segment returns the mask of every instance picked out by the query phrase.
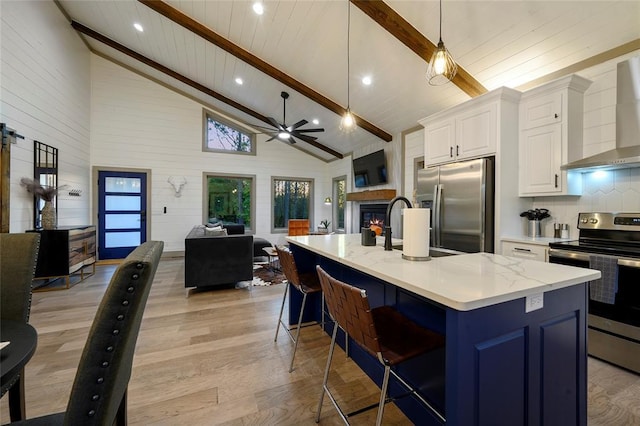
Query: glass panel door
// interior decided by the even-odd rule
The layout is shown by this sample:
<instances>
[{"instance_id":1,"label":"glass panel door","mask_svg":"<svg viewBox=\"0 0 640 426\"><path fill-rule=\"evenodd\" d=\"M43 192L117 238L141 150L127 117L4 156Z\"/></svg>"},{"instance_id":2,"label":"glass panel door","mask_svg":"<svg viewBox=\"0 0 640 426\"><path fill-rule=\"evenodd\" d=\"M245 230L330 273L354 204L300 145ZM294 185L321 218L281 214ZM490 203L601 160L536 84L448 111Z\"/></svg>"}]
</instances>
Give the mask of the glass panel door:
<instances>
[{"instance_id":1,"label":"glass panel door","mask_svg":"<svg viewBox=\"0 0 640 426\"><path fill-rule=\"evenodd\" d=\"M124 258L134 249L146 240L146 173L99 171L99 190L98 210L99 226L99 260Z\"/></svg>"}]
</instances>

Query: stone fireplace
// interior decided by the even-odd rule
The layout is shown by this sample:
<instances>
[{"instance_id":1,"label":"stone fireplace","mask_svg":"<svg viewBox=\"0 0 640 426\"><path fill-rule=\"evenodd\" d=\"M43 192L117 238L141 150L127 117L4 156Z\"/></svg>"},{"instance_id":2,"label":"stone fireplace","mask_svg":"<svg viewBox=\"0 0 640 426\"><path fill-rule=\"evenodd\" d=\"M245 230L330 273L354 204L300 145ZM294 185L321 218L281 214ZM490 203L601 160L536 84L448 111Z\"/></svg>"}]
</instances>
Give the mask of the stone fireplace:
<instances>
[{"instance_id":1,"label":"stone fireplace","mask_svg":"<svg viewBox=\"0 0 640 426\"><path fill-rule=\"evenodd\" d=\"M380 226L384 231L386 211L387 209L388 203L379 203L377 204L360 204L360 226L359 230L363 227L368 227L372 224L376 224Z\"/></svg>"}]
</instances>

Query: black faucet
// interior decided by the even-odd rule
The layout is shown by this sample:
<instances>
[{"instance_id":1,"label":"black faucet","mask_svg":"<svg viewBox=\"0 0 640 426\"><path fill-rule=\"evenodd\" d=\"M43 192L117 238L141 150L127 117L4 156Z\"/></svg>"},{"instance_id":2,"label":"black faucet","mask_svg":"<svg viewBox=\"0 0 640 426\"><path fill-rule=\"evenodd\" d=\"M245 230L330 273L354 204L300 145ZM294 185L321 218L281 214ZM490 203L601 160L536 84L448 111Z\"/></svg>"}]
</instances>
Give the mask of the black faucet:
<instances>
[{"instance_id":1,"label":"black faucet","mask_svg":"<svg viewBox=\"0 0 640 426\"><path fill-rule=\"evenodd\" d=\"M401 196L396 196L398 197L393 198L388 205L386 212L385 223L385 234L384 251L392 251L391 235L390 216L392 208L395 203L400 200L404 201L408 208L412 208L411 202L405 197Z\"/></svg>"}]
</instances>

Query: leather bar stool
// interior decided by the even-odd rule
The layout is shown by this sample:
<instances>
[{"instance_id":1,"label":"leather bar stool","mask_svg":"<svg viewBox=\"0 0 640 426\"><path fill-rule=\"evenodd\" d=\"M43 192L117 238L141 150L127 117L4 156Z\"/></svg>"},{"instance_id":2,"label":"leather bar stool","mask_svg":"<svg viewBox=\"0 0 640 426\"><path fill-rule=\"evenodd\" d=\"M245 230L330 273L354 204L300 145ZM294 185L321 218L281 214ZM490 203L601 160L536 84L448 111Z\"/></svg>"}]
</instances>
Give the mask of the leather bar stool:
<instances>
[{"instance_id":1,"label":"leather bar stool","mask_svg":"<svg viewBox=\"0 0 640 426\"><path fill-rule=\"evenodd\" d=\"M290 284L303 295L297 326L295 328L291 328L281 320L288 292L289 285L285 285L285 289L275 335L274 341L277 341L280 325L282 325L294 343L294 349L291 360L289 372L293 372L293 366L300 335L300 331L303 326L302 322L308 294L323 292L316 271L303 273L298 271L293 254L285 247L276 246L280 266L288 282ZM322 310L320 326L324 327L324 308ZM293 329L296 331L295 336L291 333ZM324 307L324 297L322 298L322 306Z\"/></svg>"},{"instance_id":2,"label":"leather bar stool","mask_svg":"<svg viewBox=\"0 0 640 426\"><path fill-rule=\"evenodd\" d=\"M383 306L371 309L369 303L366 291L335 279L325 272L320 266L316 266L330 316L335 322L323 382L323 387L318 407L316 422L319 422L325 391L344 422L349 425L347 418L378 406L376 425L381 425L383 416L385 403L393 400L386 397L390 372L409 392L404 396L413 395L444 422L445 420L421 395L392 370L392 367L412 358L443 347L445 342L443 335L418 325L390 306ZM327 385L335 345L338 326L344 329L356 343L373 356L384 366L384 372L379 403L348 413L343 412Z\"/></svg>"}]
</instances>

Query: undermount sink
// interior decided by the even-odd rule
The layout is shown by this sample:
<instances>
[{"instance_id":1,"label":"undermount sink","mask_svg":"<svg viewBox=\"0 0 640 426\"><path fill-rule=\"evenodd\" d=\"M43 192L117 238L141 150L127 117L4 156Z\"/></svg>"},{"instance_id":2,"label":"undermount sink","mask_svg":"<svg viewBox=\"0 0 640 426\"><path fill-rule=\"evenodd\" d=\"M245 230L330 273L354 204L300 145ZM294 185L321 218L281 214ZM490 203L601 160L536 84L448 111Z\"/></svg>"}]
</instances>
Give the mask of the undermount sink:
<instances>
[{"instance_id":1,"label":"undermount sink","mask_svg":"<svg viewBox=\"0 0 640 426\"><path fill-rule=\"evenodd\" d=\"M455 255L460 254L464 254L464 253L451 250L434 248L430 248L429 251L429 256L433 258L438 257L443 257ZM392 245L392 248L396 250L403 250L403 246L402 244L398 244L396 245Z\"/></svg>"}]
</instances>

